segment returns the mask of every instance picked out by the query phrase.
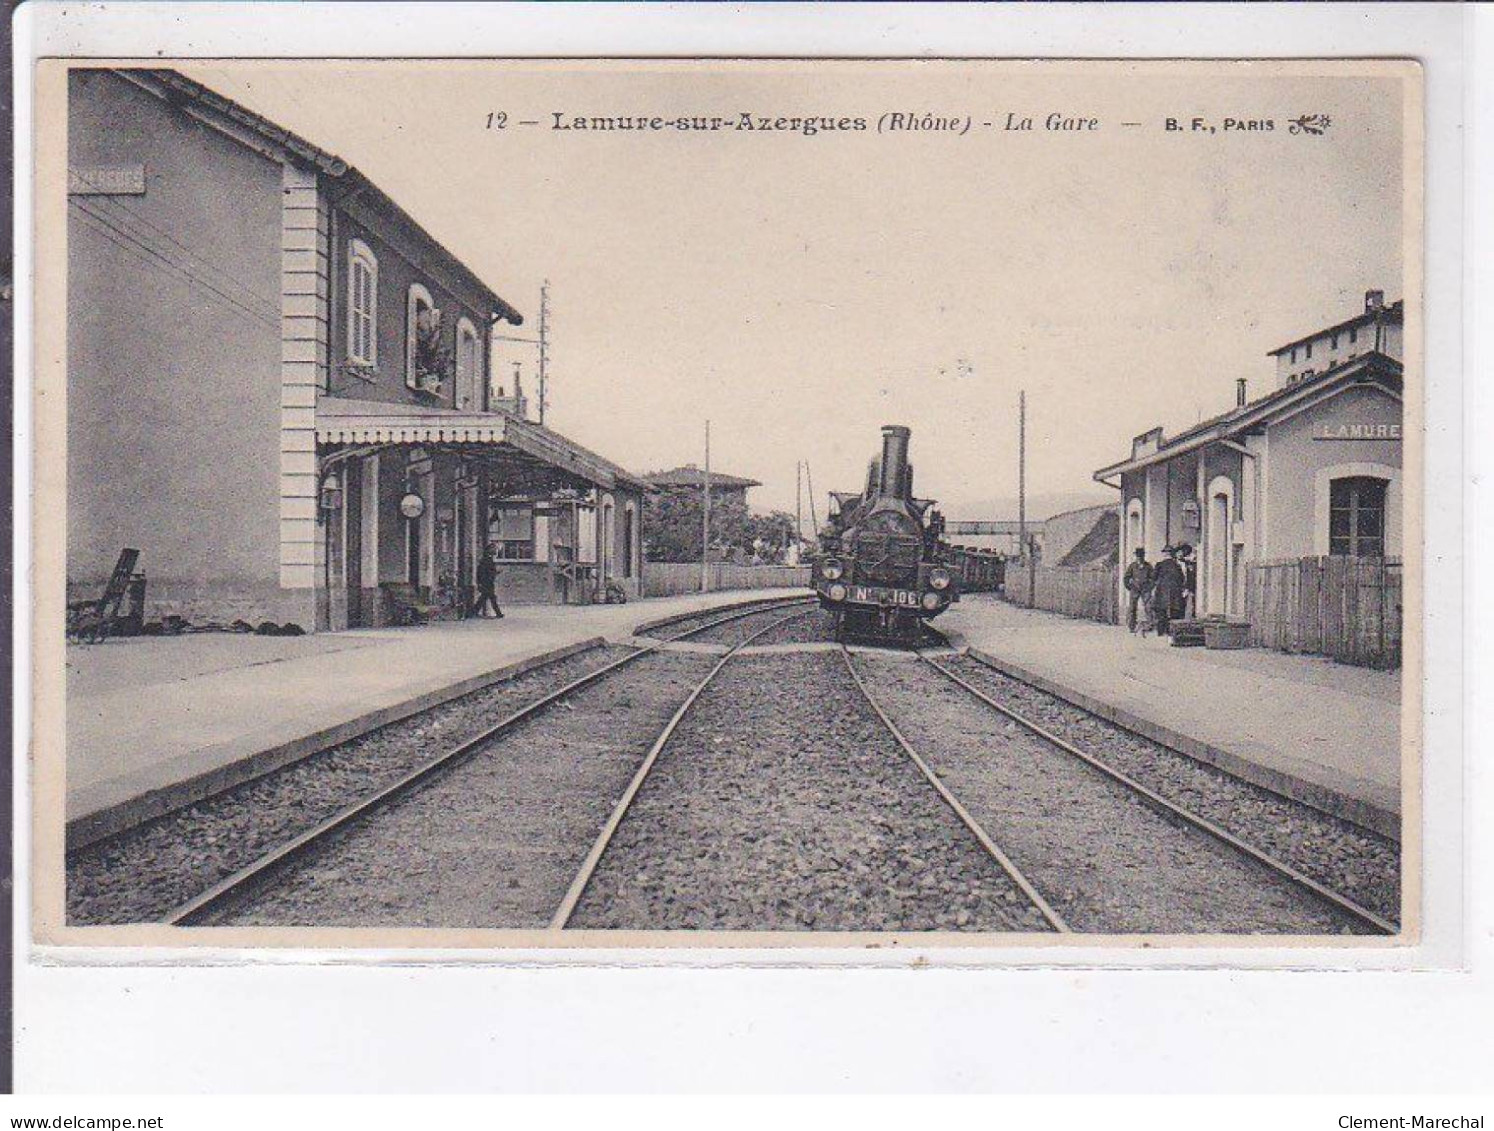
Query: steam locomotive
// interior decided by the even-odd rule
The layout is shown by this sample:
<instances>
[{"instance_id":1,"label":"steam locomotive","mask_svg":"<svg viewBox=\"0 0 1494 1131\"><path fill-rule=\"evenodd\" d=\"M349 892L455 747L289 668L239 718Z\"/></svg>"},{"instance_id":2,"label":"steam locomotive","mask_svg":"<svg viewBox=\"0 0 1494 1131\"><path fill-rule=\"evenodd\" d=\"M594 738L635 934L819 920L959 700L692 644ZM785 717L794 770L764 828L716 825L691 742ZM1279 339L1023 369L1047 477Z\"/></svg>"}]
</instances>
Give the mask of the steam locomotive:
<instances>
[{"instance_id":1,"label":"steam locomotive","mask_svg":"<svg viewBox=\"0 0 1494 1131\"><path fill-rule=\"evenodd\" d=\"M948 547L943 538L944 522L931 501L913 497L913 469L908 459L910 428L890 424L882 429L882 453L870 463L864 490L858 494L831 492L832 509L813 564L813 584L823 608L835 614L837 631L913 643L920 637L922 623L937 616L959 599L958 577L947 561Z\"/></svg>"}]
</instances>

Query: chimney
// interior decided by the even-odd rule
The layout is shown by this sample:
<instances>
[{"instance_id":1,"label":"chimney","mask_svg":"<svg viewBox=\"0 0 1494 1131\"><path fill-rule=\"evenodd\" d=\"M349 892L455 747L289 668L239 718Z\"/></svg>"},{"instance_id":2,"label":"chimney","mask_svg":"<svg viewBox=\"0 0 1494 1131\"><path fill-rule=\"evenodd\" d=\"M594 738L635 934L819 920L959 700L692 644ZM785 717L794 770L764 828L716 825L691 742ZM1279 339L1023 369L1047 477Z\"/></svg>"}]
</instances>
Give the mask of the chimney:
<instances>
[{"instance_id":1,"label":"chimney","mask_svg":"<svg viewBox=\"0 0 1494 1131\"><path fill-rule=\"evenodd\" d=\"M1365 314L1373 314L1381 310L1384 305L1384 290L1368 290L1365 295Z\"/></svg>"},{"instance_id":2,"label":"chimney","mask_svg":"<svg viewBox=\"0 0 1494 1131\"><path fill-rule=\"evenodd\" d=\"M901 497L906 474L910 429L904 426L889 425L883 427L883 446L878 493L880 497Z\"/></svg>"},{"instance_id":3,"label":"chimney","mask_svg":"<svg viewBox=\"0 0 1494 1131\"><path fill-rule=\"evenodd\" d=\"M1247 402L1247 380L1244 378L1238 378L1236 382L1236 407L1243 407Z\"/></svg>"}]
</instances>

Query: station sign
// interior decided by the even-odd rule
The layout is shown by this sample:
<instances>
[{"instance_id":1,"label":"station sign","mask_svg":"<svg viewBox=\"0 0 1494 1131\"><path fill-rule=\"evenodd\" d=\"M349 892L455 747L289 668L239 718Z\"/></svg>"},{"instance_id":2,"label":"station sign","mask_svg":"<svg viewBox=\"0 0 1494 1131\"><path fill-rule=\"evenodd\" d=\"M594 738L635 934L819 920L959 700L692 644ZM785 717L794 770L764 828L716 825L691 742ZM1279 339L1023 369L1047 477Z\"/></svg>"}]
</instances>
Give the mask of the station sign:
<instances>
[{"instance_id":1,"label":"station sign","mask_svg":"<svg viewBox=\"0 0 1494 1131\"><path fill-rule=\"evenodd\" d=\"M1321 423L1315 426L1312 433L1312 439L1318 441L1354 441L1358 440L1399 442L1402 438L1402 424L1396 423L1344 422L1346 423Z\"/></svg>"},{"instance_id":2,"label":"station sign","mask_svg":"<svg viewBox=\"0 0 1494 1131\"><path fill-rule=\"evenodd\" d=\"M70 195L142 195L146 192L144 164L124 165L74 166L69 168L68 191Z\"/></svg>"}]
</instances>

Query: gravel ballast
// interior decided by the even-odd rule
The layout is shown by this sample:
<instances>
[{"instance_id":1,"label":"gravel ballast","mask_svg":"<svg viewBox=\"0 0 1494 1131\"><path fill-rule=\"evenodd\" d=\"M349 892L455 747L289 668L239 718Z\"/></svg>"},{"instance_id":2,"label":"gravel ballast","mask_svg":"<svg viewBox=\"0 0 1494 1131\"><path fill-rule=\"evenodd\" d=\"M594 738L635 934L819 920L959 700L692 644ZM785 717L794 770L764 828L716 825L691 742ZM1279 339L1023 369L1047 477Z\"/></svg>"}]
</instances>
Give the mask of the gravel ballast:
<instances>
[{"instance_id":1,"label":"gravel ballast","mask_svg":"<svg viewBox=\"0 0 1494 1131\"><path fill-rule=\"evenodd\" d=\"M706 655L659 654L641 659L515 727L463 763L334 836L276 879L273 887L216 917L215 923L273 925L540 928L547 926L584 858L662 727L716 660Z\"/></svg>"},{"instance_id":2,"label":"gravel ballast","mask_svg":"<svg viewBox=\"0 0 1494 1131\"><path fill-rule=\"evenodd\" d=\"M939 661L992 698L1179 805L1210 820L1255 847L1270 854L1327 887L1390 920L1400 921L1400 847L1389 839L1238 778L1103 719L966 656Z\"/></svg>"},{"instance_id":3,"label":"gravel ballast","mask_svg":"<svg viewBox=\"0 0 1494 1131\"><path fill-rule=\"evenodd\" d=\"M1040 914L933 790L861 698L837 653L802 653L743 657L732 660L698 700L660 756L615 834L571 920L575 928L863 931L1039 931L1047 928Z\"/></svg>"},{"instance_id":4,"label":"gravel ballast","mask_svg":"<svg viewBox=\"0 0 1494 1131\"><path fill-rule=\"evenodd\" d=\"M152 922L232 873L438 754L560 687L635 650L621 647L599 647L544 665L331 748L100 843L70 857L67 866L67 920L74 925Z\"/></svg>"},{"instance_id":5,"label":"gravel ballast","mask_svg":"<svg viewBox=\"0 0 1494 1131\"><path fill-rule=\"evenodd\" d=\"M859 655L855 662L885 710L949 788L1074 930L1081 932L1159 934L1339 933L1359 929L1344 913L1204 833L1156 810L1132 791L991 709L924 663Z\"/></svg>"}]
</instances>

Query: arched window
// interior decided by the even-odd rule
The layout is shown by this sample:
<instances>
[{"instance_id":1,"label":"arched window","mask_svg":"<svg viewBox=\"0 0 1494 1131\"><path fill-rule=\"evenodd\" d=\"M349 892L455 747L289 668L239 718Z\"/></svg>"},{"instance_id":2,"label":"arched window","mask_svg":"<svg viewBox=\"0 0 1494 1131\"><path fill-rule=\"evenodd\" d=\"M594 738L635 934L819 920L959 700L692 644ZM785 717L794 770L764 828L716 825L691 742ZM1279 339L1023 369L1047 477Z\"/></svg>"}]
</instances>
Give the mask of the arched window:
<instances>
[{"instance_id":1,"label":"arched window","mask_svg":"<svg viewBox=\"0 0 1494 1131\"><path fill-rule=\"evenodd\" d=\"M456 339L456 405L457 409L470 408L477 411L482 408L479 395L479 376L481 372L481 353L476 328L469 319L463 317L458 320Z\"/></svg>"},{"instance_id":2,"label":"arched window","mask_svg":"<svg viewBox=\"0 0 1494 1131\"><path fill-rule=\"evenodd\" d=\"M418 283L409 288L407 303L406 342L406 383L409 388L431 391L433 384L439 388L440 373L437 363L440 343L440 315L428 290Z\"/></svg>"},{"instance_id":3,"label":"arched window","mask_svg":"<svg viewBox=\"0 0 1494 1131\"><path fill-rule=\"evenodd\" d=\"M377 365L377 300L378 260L369 247L360 240L352 239L348 247L347 296L347 356L349 361L359 365L371 367Z\"/></svg>"},{"instance_id":4,"label":"arched window","mask_svg":"<svg viewBox=\"0 0 1494 1131\"><path fill-rule=\"evenodd\" d=\"M1334 556L1383 557L1385 553L1387 479L1359 475L1332 479L1330 485L1329 534L1329 553Z\"/></svg>"}]
</instances>

